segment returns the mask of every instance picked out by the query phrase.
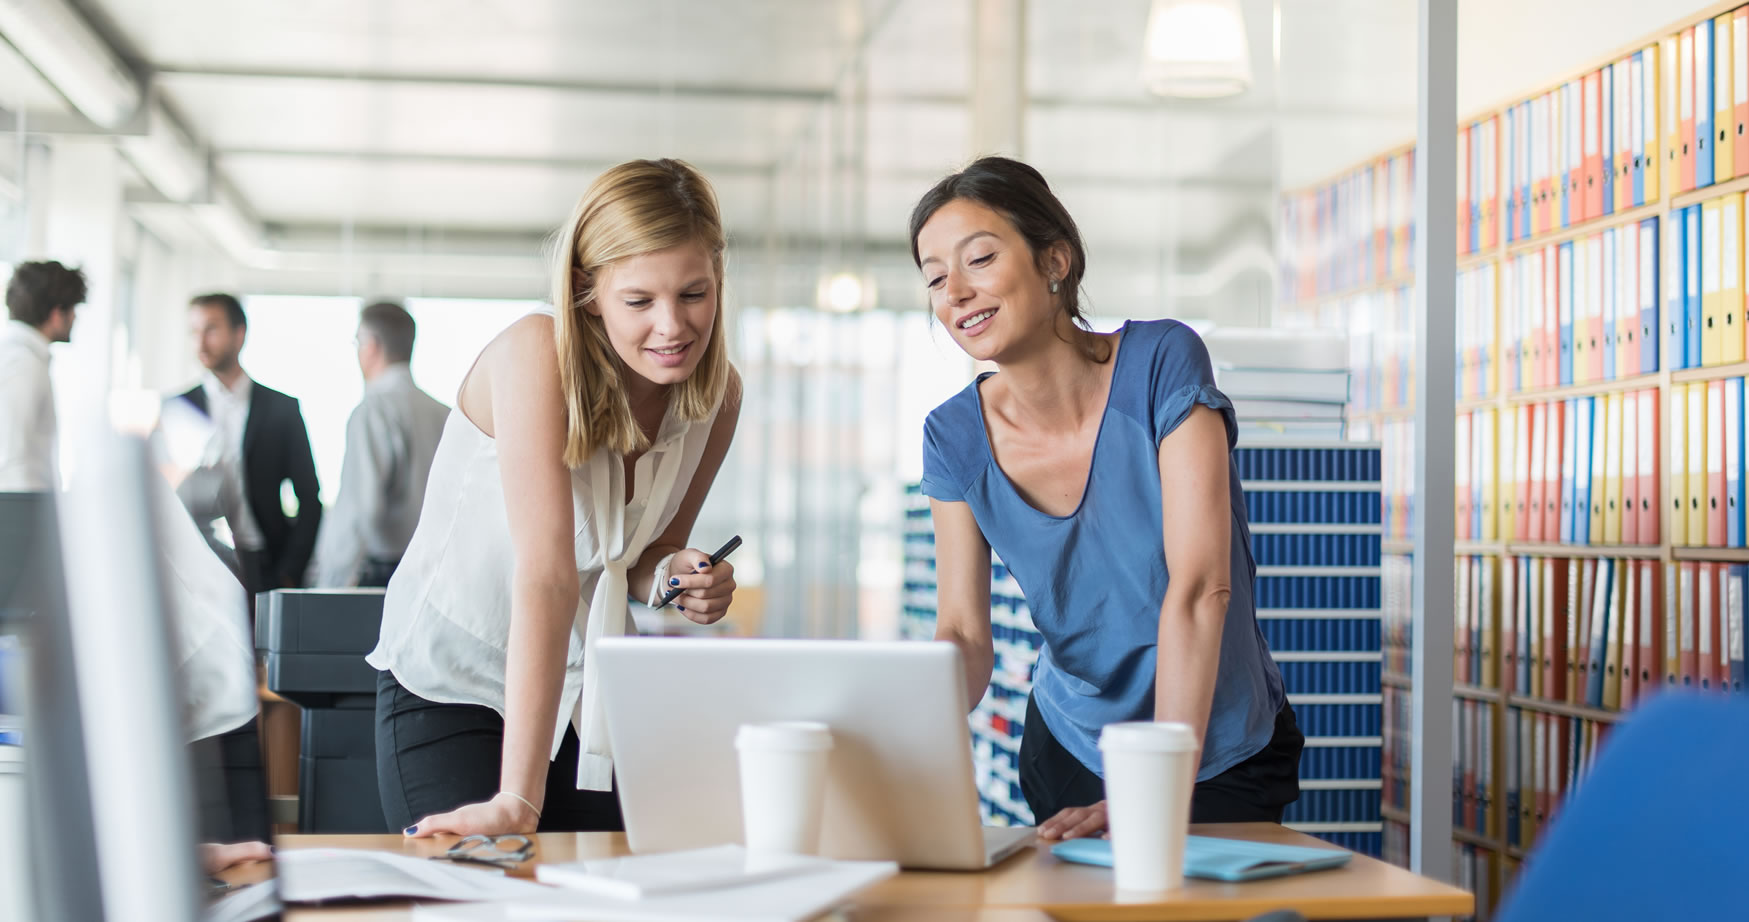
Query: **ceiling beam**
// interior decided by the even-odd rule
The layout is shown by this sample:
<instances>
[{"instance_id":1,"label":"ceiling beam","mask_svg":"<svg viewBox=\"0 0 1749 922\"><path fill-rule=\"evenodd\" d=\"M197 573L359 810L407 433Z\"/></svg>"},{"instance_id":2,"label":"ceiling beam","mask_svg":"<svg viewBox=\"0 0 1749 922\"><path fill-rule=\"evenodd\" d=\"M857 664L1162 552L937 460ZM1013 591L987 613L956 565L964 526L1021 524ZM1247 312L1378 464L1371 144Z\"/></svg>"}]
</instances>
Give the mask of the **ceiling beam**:
<instances>
[{"instance_id":1,"label":"ceiling beam","mask_svg":"<svg viewBox=\"0 0 1749 922\"><path fill-rule=\"evenodd\" d=\"M1217 119L1324 119L1343 118L1374 120L1403 120L1412 124L1417 114L1413 106L1401 106L1331 103L1323 101L1308 104L1278 103L1268 98L1253 101L1173 99L1169 101L1147 96L1090 98L1069 96L1035 95L1028 101L1033 107L1045 109L1128 111L1161 115Z\"/></svg>"},{"instance_id":2,"label":"ceiling beam","mask_svg":"<svg viewBox=\"0 0 1749 922\"><path fill-rule=\"evenodd\" d=\"M54 136L70 136L136 137L147 134L147 118L143 107L114 128L103 127L77 112L17 111L0 108L0 133L22 132L27 135Z\"/></svg>"},{"instance_id":3,"label":"ceiling beam","mask_svg":"<svg viewBox=\"0 0 1749 922\"><path fill-rule=\"evenodd\" d=\"M354 149L303 149L252 147L227 147L214 150L215 158L272 157L352 161L364 163L419 163L466 166L511 166L599 172L624 161L611 159L456 153L433 151L393 151ZM1152 190L1182 188L1235 193L1268 193L1275 185L1267 178L1237 176L1230 174L1133 176L1093 173L1057 172L1048 177L1054 185L1090 187L1132 187ZM760 178L776 178L774 163L746 162L717 162L694 160L688 161L707 175L729 175ZM869 179L929 184L941 178L940 170L887 169L876 166L867 171Z\"/></svg>"},{"instance_id":4,"label":"ceiling beam","mask_svg":"<svg viewBox=\"0 0 1749 922\"><path fill-rule=\"evenodd\" d=\"M779 103L819 103L837 100L841 76L831 85L776 85L597 81L409 71L345 71L317 68L224 68L166 64L153 67L153 77L278 80L393 85L522 89L572 93L647 97L669 96ZM1028 106L1043 110L1111 111L1177 114L1207 118L1414 120L1414 107L1320 103L1276 105L1272 100L1236 101L1163 100L1139 94L1132 96L1091 97L1042 94L1029 95ZM866 97L869 104L962 107L969 103L964 94L902 92L894 93L870 88ZM876 29L887 20L878 15L860 43L852 46L846 60L854 61Z\"/></svg>"},{"instance_id":5,"label":"ceiling beam","mask_svg":"<svg viewBox=\"0 0 1749 922\"><path fill-rule=\"evenodd\" d=\"M408 71L339 71L317 68L217 68L164 64L153 67L153 76L228 79L253 79L459 87L488 87L647 97L668 95L767 102L817 103L834 98L830 87L688 83L592 81Z\"/></svg>"},{"instance_id":6,"label":"ceiling beam","mask_svg":"<svg viewBox=\"0 0 1749 922\"><path fill-rule=\"evenodd\" d=\"M587 172L601 172L621 163L624 159L540 156L429 151L413 151L252 147L225 147L214 151L215 157L277 157L318 160L341 160L371 163L424 164L466 166L511 166ZM719 162L688 160L692 165L708 175L770 176L773 168L768 162Z\"/></svg>"}]
</instances>

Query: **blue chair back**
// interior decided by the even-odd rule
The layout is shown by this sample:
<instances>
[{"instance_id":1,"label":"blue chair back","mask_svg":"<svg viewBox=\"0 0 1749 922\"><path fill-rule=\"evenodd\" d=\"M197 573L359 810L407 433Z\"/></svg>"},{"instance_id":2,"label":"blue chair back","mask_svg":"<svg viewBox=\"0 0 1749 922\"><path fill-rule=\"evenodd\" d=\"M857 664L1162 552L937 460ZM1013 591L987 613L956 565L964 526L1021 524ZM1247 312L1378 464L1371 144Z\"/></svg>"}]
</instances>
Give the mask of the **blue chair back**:
<instances>
[{"instance_id":1,"label":"blue chair back","mask_svg":"<svg viewBox=\"0 0 1749 922\"><path fill-rule=\"evenodd\" d=\"M1749 872L1749 698L1670 693L1655 696L1611 733L1593 766L1532 852L1496 918L1500 922L1643 920L1654 919L1716 920L1749 918L1749 891L1744 882Z\"/></svg>"}]
</instances>

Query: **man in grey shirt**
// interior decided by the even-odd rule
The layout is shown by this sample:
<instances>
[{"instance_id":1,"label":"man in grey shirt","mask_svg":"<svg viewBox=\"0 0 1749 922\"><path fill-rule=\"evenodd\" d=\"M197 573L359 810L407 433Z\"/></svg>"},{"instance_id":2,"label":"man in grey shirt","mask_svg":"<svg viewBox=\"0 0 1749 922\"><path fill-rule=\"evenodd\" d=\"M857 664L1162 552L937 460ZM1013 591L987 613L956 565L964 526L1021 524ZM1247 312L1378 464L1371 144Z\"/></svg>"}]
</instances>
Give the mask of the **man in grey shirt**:
<instances>
[{"instance_id":1,"label":"man in grey shirt","mask_svg":"<svg viewBox=\"0 0 1749 922\"><path fill-rule=\"evenodd\" d=\"M324 520L308 583L315 587L385 586L409 543L419 518L429 473L449 409L415 386L409 367L415 336L415 320L395 303L376 303L362 309L357 336L358 362L365 381L364 397L347 422L346 450L338 496Z\"/></svg>"}]
</instances>

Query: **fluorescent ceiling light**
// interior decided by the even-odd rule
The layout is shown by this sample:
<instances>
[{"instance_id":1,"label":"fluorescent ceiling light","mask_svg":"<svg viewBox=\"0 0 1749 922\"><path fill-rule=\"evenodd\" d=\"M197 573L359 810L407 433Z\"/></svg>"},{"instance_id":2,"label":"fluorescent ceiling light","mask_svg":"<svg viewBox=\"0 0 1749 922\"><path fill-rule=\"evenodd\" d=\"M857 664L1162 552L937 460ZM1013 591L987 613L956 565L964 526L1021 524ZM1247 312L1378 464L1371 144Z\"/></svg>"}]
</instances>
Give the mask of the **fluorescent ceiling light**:
<instances>
[{"instance_id":1,"label":"fluorescent ceiling light","mask_svg":"<svg viewBox=\"0 0 1749 922\"><path fill-rule=\"evenodd\" d=\"M1146 29L1142 80L1150 92L1166 97L1211 98L1235 95L1250 87L1252 79L1247 36L1239 0L1153 0Z\"/></svg>"},{"instance_id":2,"label":"fluorescent ceiling light","mask_svg":"<svg viewBox=\"0 0 1749 922\"><path fill-rule=\"evenodd\" d=\"M821 280L817 294L817 300L820 307L839 313L853 312L872 305L874 288L872 279L865 280L850 272L841 272Z\"/></svg>"},{"instance_id":3,"label":"fluorescent ceiling light","mask_svg":"<svg viewBox=\"0 0 1749 922\"><path fill-rule=\"evenodd\" d=\"M0 0L0 34L82 114L103 128L113 129L122 125L138 108L143 97L138 82L104 41L97 36L79 13L61 0Z\"/></svg>"}]
</instances>

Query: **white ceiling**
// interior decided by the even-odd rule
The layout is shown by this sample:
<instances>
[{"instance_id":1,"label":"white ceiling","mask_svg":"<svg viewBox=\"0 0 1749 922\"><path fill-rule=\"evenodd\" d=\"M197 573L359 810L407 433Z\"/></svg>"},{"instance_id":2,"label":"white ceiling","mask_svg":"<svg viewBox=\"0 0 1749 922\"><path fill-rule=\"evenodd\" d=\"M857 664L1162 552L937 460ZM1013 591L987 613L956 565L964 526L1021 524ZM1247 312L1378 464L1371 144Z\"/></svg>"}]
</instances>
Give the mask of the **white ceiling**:
<instances>
[{"instance_id":1,"label":"white ceiling","mask_svg":"<svg viewBox=\"0 0 1749 922\"><path fill-rule=\"evenodd\" d=\"M69 110L62 98L8 43L0 41L0 109L16 112L43 112L63 114Z\"/></svg>"},{"instance_id":2,"label":"white ceiling","mask_svg":"<svg viewBox=\"0 0 1749 922\"><path fill-rule=\"evenodd\" d=\"M871 184L868 233L898 238L903 226L871 221L892 211L887 195L910 199L967 155L967 79L971 47L969 3L932 0L658 0L654 2L325 2L263 5L217 0L89 0L85 7L162 91L163 97L215 151L217 165L268 223L357 223L530 230L553 226L591 175L608 164L636 156L677 155L695 161L725 187L789 166L834 114L829 102L867 40L867 167ZM1027 123L1028 157L1069 190L1085 177L1091 197L1125 181L1213 178L1239 183L1246 198L1266 194L1272 170L1268 147L1254 143L1269 114L1195 111L1174 115L1142 93L1136 79L1147 0L1033 0L1028 6L1029 94L1038 100ZM746 226L766 219L750 198L724 210ZM1264 66L1254 96L1266 95L1272 81Z\"/></svg>"},{"instance_id":3,"label":"white ceiling","mask_svg":"<svg viewBox=\"0 0 1749 922\"><path fill-rule=\"evenodd\" d=\"M213 0L73 0L213 155L214 166L277 240L310 241L350 226L388 238L501 239L520 247L557 224L592 177L610 163L643 156L685 156L712 176L738 239L861 237L878 247L902 251L909 207L930 182L969 157L969 81L973 29L971 0L308 0L294 4ZM1145 94L1137 81L1148 0L1026 0L1025 157L1043 171L1075 214L1099 261L1151 273L1195 271L1237 246L1269 245L1275 189L1306 184L1414 137L1417 4L1411 0L1240 0L1249 24L1255 86L1240 97L1216 102L1162 101ZM1608 51L1708 6L1699 0L1460 0L1460 110L1464 112L1546 84ZM66 111L52 90L0 42L0 109ZM834 101L864 78L864 110ZM1158 290L1171 284L1131 280L1121 290ZM824 138L846 138L832 163ZM1280 60L1273 61L1278 5Z\"/></svg>"}]
</instances>

